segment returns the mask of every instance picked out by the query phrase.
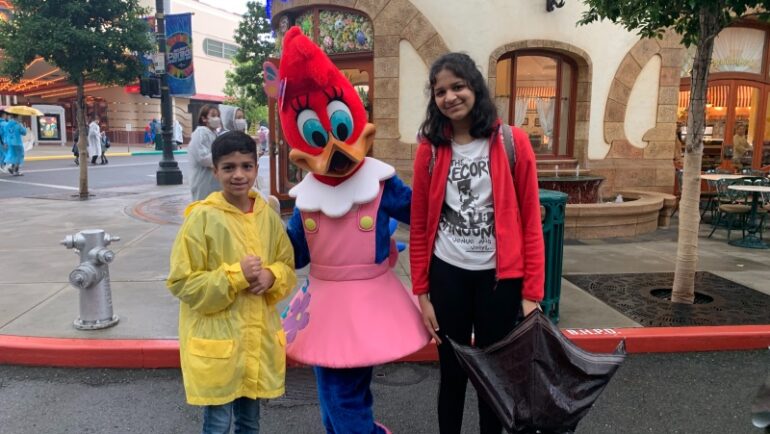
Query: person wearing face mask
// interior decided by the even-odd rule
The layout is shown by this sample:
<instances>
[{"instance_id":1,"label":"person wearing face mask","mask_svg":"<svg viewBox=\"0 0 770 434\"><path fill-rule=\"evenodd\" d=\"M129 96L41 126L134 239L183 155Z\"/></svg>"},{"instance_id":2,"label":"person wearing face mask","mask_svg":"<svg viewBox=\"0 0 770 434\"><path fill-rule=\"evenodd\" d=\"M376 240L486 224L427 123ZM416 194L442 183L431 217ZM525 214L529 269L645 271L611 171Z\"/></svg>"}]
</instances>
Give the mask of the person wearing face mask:
<instances>
[{"instance_id":1,"label":"person wearing face mask","mask_svg":"<svg viewBox=\"0 0 770 434\"><path fill-rule=\"evenodd\" d=\"M180 148L182 144L184 139L183 134L183 130L182 126L176 117L173 122L173 126L172 131L173 132L172 139L173 150L176 150Z\"/></svg>"},{"instance_id":2,"label":"person wearing face mask","mask_svg":"<svg viewBox=\"0 0 770 434\"><path fill-rule=\"evenodd\" d=\"M214 175L211 150L211 146L217 136L217 130L222 126L219 109L215 106L206 104L202 107L199 113L197 126L192 135L188 148L188 152L192 168L191 185L192 201L204 200L212 192L220 190L220 185Z\"/></svg>"},{"instance_id":3,"label":"person wearing face mask","mask_svg":"<svg viewBox=\"0 0 770 434\"><path fill-rule=\"evenodd\" d=\"M228 131L238 131L245 132L247 128L247 124L243 110L239 107L227 105L220 105L219 108L220 109L223 126L219 133L220 135Z\"/></svg>"}]
</instances>

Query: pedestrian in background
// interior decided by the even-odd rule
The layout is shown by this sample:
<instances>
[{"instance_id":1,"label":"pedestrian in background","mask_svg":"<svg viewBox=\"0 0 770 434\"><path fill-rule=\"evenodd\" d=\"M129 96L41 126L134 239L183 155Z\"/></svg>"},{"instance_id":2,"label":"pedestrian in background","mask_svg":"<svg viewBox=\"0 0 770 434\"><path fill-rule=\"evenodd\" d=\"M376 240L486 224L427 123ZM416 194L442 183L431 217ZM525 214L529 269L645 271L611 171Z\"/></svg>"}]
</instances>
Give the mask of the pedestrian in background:
<instances>
[{"instance_id":1,"label":"pedestrian in background","mask_svg":"<svg viewBox=\"0 0 770 434\"><path fill-rule=\"evenodd\" d=\"M15 176L20 176L24 175L20 171L20 167L23 163L24 159L24 146L21 137L27 135L27 130L18 120L18 116L12 113L10 117L3 127L3 141L7 147L7 150L4 157L4 163L9 173Z\"/></svg>"},{"instance_id":2,"label":"pedestrian in background","mask_svg":"<svg viewBox=\"0 0 770 434\"><path fill-rule=\"evenodd\" d=\"M145 147L151 147L154 140L154 138L152 132L152 127L150 123L149 123L145 126L144 131L144 143Z\"/></svg>"},{"instance_id":3,"label":"pedestrian in background","mask_svg":"<svg viewBox=\"0 0 770 434\"><path fill-rule=\"evenodd\" d=\"M173 150L179 149L183 143L184 138L183 135L183 129L179 121L174 117L173 125L172 138Z\"/></svg>"},{"instance_id":4,"label":"pedestrian in background","mask_svg":"<svg viewBox=\"0 0 770 434\"><path fill-rule=\"evenodd\" d=\"M162 150L163 141L162 132L162 123L155 119L152 119L151 125L152 133L152 138L154 145L155 150Z\"/></svg>"},{"instance_id":5,"label":"pedestrian in background","mask_svg":"<svg viewBox=\"0 0 770 434\"><path fill-rule=\"evenodd\" d=\"M3 131L7 122L7 112L0 110L0 172L8 173L5 163L5 156L7 152L7 146L4 141L3 136Z\"/></svg>"},{"instance_id":6,"label":"pedestrian in background","mask_svg":"<svg viewBox=\"0 0 770 434\"><path fill-rule=\"evenodd\" d=\"M88 136L88 155L91 159L91 164L95 165L98 159L102 154L101 133L98 116L93 116L89 125Z\"/></svg>"},{"instance_id":7,"label":"pedestrian in background","mask_svg":"<svg viewBox=\"0 0 770 434\"><path fill-rule=\"evenodd\" d=\"M199 114L196 128L192 135L188 149L188 153L192 170L191 180L190 184L193 201L202 200L214 191L218 191L220 187L218 182L213 173L213 165L211 151L211 146L217 136L216 131L221 125L221 121L219 115L219 111L215 106L206 104L202 107Z\"/></svg>"},{"instance_id":8,"label":"pedestrian in background","mask_svg":"<svg viewBox=\"0 0 770 434\"><path fill-rule=\"evenodd\" d=\"M213 172L220 183L222 191L213 193L203 200L192 204L185 211L185 219L172 248L167 285L171 293L180 299L179 326L180 357L187 402L192 405L203 405L203 434L229 434L234 424L236 433L259 433L260 399L272 399L283 395L285 390L285 336L276 306L296 284L293 250L278 213L272 211L260 195L250 189L257 175L257 156L255 141L242 132L229 132L216 139L212 147Z\"/></svg>"},{"instance_id":9,"label":"pedestrian in background","mask_svg":"<svg viewBox=\"0 0 770 434\"><path fill-rule=\"evenodd\" d=\"M259 127L257 136L258 138L258 142L260 149L260 153L262 154L266 153L269 145L269 129L267 128L266 121L262 120Z\"/></svg>"},{"instance_id":10,"label":"pedestrian in background","mask_svg":"<svg viewBox=\"0 0 770 434\"><path fill-rule=\"evenodd\" d=\"M106 151L110 148L111 144L106 132L107 131L103 131L102 130L100 139L101 147L101 165L108 164L108 160L106 157Z\"/></svg>"},{"instance_id":11,"label":"pedestrian in background","mask_svg":"<svg viewBox=\"0 0 770 434\"><path fill-rule=\"evenodd\" d=\"M439 429L441 434L461 433L467 377L445 336L463 345L470 345L473 332L476 347L487 347L509 334L522 318L538 307L544 288L544 248L535 157L526 132L501 123L483 77L471 58L465 54L449 53L436 60L431 67L429 79L431 93L414 162L413 189L410 232L410 257L413 291L418 297L425 325L438 344L440 375L438 406ZM481 434L501 434L502 426L491 407L479 397L479 420Z\"/></svg>"}]
</instances>

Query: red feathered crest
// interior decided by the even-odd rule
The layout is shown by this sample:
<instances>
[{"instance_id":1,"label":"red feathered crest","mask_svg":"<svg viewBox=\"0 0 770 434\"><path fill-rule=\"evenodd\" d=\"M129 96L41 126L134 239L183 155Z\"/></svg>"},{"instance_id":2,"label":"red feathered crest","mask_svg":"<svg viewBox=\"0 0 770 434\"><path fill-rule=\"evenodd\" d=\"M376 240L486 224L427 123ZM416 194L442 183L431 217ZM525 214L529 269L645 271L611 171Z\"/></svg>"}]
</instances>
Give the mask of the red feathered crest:
<instances>
[{"instance_id":1,"label":"red feathered crest","mask_svg":"<svg viewBox=\"0 0 770 434\"><path fill-rule=\"evenodd\" d=\"M274 93L278 90L280 120L284 136L292 150L289 156L295 164L316 174L337 177L346 177L362 162L373 141L375 125L367 124L367 113L355 89L319 47L303 34L298 27L292 27L284 36L283 47L278 74L279 85L273 80L270 85ZM265 75L268 80L275 78L275 71L269 71L266 65Z\"/></svg>"}]
</instances>

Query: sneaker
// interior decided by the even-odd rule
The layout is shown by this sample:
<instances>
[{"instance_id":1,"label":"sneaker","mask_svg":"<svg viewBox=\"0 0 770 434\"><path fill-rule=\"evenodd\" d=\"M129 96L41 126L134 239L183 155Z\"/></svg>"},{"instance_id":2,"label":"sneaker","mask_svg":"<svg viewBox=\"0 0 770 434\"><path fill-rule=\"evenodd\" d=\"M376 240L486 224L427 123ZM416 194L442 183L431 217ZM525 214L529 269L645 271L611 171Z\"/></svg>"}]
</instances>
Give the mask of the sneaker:
<instances>
[{"instance_id":1,"label":"sneaker","mask_svg":"<svg viewBox=\"0 0 770 434\"><path fill-rule=\"evenodd\" d=\"M10 173L8 169L5 164L1 165L0 166L0 172L6 173Z\"/></svg>"}]
</instances>

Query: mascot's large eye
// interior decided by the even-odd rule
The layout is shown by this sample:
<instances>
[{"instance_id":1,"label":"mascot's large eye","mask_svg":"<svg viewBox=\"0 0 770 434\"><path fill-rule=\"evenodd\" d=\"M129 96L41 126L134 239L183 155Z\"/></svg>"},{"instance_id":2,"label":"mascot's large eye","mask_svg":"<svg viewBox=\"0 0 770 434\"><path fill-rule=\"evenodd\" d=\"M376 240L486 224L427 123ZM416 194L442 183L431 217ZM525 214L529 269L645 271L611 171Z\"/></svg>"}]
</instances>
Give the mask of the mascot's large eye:
<instances>
[{"instance_id":1,"label":"mascot's large eye","mask_svg":"<svg viewBox=\"0 0 770 434\"><path fill-rule=\"evenodd\" d=\"M331 122L332 134L339 140L344 141L348 139L353 132L353 119L349 107L343 102L339 100L334 100L327 105L327 113Z\"/></svg>"},{"instance_id":2,"label":"mascot's large eye","mask_svg":"<svg viewBox=\"0 0 770 434\"><path fill-rule=\"evenodd\" d=\"M297 120L297 126L304 140L311 146L321 148L325 146L328 141L328 135L322 125L316 112L306 109L299 113Z\"/></svg>"}]
</instances>

